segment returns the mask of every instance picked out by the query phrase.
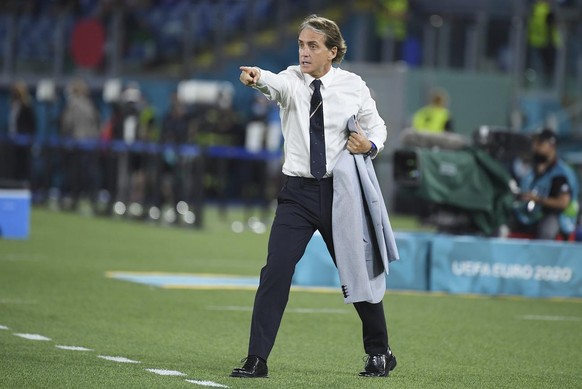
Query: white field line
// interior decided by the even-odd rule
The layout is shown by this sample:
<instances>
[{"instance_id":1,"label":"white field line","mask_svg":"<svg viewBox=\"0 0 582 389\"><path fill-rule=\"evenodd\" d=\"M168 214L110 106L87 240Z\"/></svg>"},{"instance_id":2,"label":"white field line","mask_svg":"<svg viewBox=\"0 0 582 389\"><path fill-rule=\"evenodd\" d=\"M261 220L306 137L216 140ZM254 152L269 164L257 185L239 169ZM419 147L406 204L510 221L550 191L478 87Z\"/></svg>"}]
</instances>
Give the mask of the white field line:
<instances>
[{"instance_id":1,"label":"white field line","mask_svg":"<svg viewBox=\"0 0 582 389\"><path fill-rule=\"evenodd\" d=\"M142 363L139 361L137 361L129 359L124 357L116 356L110 356L98 355L98 358L104 359L110 361L122 363Z\"/></svg>"},{"instance_id":2,"label":"white field line","mask_svg":"<svg viewBox=\"0 0 582 389\"><path fill-rule=\"evenodd\" d=\"M525 320L550 321L582 321L582 317L564 316L539 315L525 315L523 316L519 316L520 319Z\"/></svg>"},{"instance_id":3,"label":"white field line","mask_svg":"<svg viewBox=\"0 0 582 389\"><path fill-rule=\"evenodd\" d=\"M14 333L13 335L26 339L30 340L43 341L50 341L51 339L47 337L37 334L18 333Z\"/></svg>"},{"instance_id":4,"label":"white field line","mask_svg":"<svg viewBox=\"0 0 582 389\"><path fill-rule=\"evenodd\" d=\"M60 349L74 351L94 351L91 349L80 346L72 346L60 345L56 345L55 347Z\"/></svg>"},{"instance_id":5,"label":"white field line","mask_svg":"<svg viewBox=\"0 0 582 389\"><path fill-rule=\"evenodd\" d=\"M182 372L173 370L157 369L153 369L147 368L149 369L145 369L145 370L153 373L156 374L164 376L186 376L188 375Z\"/></svg>"},{"instance_id":6,"label":"white field line","mask_svg":"<svg viewBox=\"0 0 582 389\"><path fill-rule=\"evenodd\" d=\"M154 369L149 368L144 370L163 376L188 376L184 373L176 370ZM98 355L97 357L109 361L121 363L130 363L137 364L141 363L140 361L132 360L125 357L117 356ZM188 379L184 381L202 386L221 388L229 388L228 386L212 381L190 380ZM25 339L41 341L49 341L52 339L39 334L17 333L12 334ZM93 351L93 350L85 347L79 346L55 345L56 348L73 351ZM0 325L0 330L9 330L8 326Z\"/></svg>"},{"instance_id":7,"label":"white field line","mask_svg":"<svg viewBox=\"0 0 582 389\"><path fill-rule=\"evenodd\" d=\"M207 381L191 380L187 379L186 382L192 383L198 385L211 387L224 388L229 388L228 386L211 381Z\"/></svg>"},{"instance_id":8,"label":"white field line","mask_svg":"<svg viewBox=\"0 0 582 389\"><path fill-rule=\"evenodd\" d=\"M350 313L350 310L344 309L318 308L287 308L286 312L294 313L315 314L345 314ZM253 308L249 306L208 306L206 310L225 311L252 311Z\"/></svg>"}]
</instances>

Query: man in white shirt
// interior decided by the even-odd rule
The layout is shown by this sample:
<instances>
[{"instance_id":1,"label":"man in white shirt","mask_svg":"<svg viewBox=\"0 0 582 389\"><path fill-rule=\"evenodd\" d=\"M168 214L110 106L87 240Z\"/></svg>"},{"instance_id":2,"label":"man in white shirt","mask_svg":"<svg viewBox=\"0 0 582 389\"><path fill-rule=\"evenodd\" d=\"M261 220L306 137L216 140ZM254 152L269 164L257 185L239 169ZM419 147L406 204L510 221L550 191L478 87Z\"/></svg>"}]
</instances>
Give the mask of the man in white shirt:
<instances>
[{"instance_id":1,"label":"man in white shirt","mask_svg":"<svg viewBox=\"0 0 582 389\"><path fill-rule=\"evenodd\" d=\"M250 378L268 376L267 359L273 346L288 298L294 270L315 230L319 230L335 262L331 217L333 194L333 168L343 150L373 158L382 150L387 134L385 123L377 112L376 105L365 82L357 75L332 66L341 62L348 48L336 23L328 19L312 15L304 20L299 29L299 65L291 66L278 74L256 67L241 66L240 82L260 91L268 98L277 102L280 108L284 145L285 162L282 169L285 176L285 184L278 196L278 205L269 240L267 263L262 269L253 311L248 355L243 366L232 371L231 376ZM368 357L362 376L374 377L385 376L396 367L396 360L389 347L385 316L382 303L358 302L354 305L362 321L364 349ZM350 115L356 115L364 131L349 135L346 126Z\"/></svg>"}]
</instances>

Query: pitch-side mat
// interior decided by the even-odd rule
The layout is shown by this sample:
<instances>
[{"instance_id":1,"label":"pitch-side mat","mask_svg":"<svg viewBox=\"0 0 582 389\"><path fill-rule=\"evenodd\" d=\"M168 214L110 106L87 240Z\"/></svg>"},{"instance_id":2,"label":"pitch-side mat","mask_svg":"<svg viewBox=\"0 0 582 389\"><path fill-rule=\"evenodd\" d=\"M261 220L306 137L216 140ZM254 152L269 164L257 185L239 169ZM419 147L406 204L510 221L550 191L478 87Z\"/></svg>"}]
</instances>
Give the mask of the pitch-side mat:
<instances>
[{"instance_id":1,"label":"pitch-side mat","mask_svg":"<svg viewBox=\"0 0 582 389\"><path fill-rule=\"evenodd\" d=\"M256 290L259 283L259 277L212 274L169 273L159 272L138 272L116 271L108 271L105 275L110 278L153 286L168 289L196 289L249 290ZM297 291L304 291L326 293L340 293L339 288L335 287L307 286L294 286L290 290Z\"/></svg>"},{"instance_id":2,"label":"pitch-side mat","mask_svg":"<svg viewBox=\"0 0 582 389\"><path fill-rule=\"evenodd\" d=\"M152 286L167 289L187 289L210 290L256 290L259 283L259 277L216 274L190 273L146 272L120 271L108 271L105 275L109 278ZM339 287L296 285L291 285L291 291L326 293L331 293L336 294L341 293ZM426 295L436 298L450 296L450 294L442 292L414 290L396 290L392 289L390 293L396 293L402 295ZM574 298L552 297L543 299L548 300L575 303L582 303L582 298ZM458 297L473 299L490 299L491 295L469 294L457 294ZM496 297L511 300L527 300L531 298L524 296L502 295Z\"/></svg>"},{"instance_id":3,"label":"pitch-side mat","mask_svg":"<svg viewBox=\"0 0 582 389\"><path fill-rule=\"evenodd\" d=\"M187 374L179 371L173 370L150 368L145 368L144 370L161 376L180 377L187 377ZM52 342L52 339L43 335L39 334L12 332L13 335L27 340L35 341ZM140 364L140 361L134 360L121 356L116 356L102 355L98 354L97 358L117 363L121 363ZM230 387L213 381L194 379L185 379L186 382L202 386L221 388L228 388ZM55 347L59 349L71 351L84 352L94 352L94 350L83 346L66 345L56 344ZM9 327L0 324L0 331L12 331Z\"/></svg>"}]
</instances>

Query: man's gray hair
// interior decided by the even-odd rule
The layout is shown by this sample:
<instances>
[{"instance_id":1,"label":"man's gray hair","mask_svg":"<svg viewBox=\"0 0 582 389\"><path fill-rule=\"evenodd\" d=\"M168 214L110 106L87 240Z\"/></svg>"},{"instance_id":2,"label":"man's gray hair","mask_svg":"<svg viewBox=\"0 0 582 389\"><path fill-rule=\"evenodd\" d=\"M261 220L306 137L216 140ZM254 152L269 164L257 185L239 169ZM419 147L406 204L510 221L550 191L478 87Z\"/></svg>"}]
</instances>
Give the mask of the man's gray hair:
<instances>
[{"instance_id":1,"label":"man's gray hair","mask_svg":"<svg viewBox=\"0 0 582 389\"><path fill-rule=\"evenodd\" d=\"M299 28L299 34L306 28L310 28L316 32L323 34L326 38L324 42L327 48L331 50L333 47L337 47L337 55L332 61L332 63L337 64L341 63L347 51L347 46L345 41L337 24L332 20L312 14L303 21Z\"/></svg>"}]
</instances>

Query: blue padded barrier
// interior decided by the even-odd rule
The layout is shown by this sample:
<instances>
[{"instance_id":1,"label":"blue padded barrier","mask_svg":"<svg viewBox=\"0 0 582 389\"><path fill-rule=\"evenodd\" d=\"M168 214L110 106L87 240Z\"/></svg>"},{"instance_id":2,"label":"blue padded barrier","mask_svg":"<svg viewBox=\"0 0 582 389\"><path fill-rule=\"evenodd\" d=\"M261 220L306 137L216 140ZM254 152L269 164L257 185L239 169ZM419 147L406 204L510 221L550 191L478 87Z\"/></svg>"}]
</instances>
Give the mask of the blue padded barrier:
<instances>
[{"instance_id":1,"label":"blue padded barrier","mask_svg":"<svg viewBox=\"0 0 582 389\"><path fill-rule=\"evenodd\" d=\"M431 262L430 285L431 290L452 293L460 293L498 295L519 295L531 297L582 297L582 244L569 242L565 243L550 241L533 241L517 239L493 239L470 237L435 236L432 241L430 258Z\"/></svg>"},{"instance_id":2,"label":"blue padded barrier","mask_svg":"<svg viewBox=\"0 0 582 389\"><path fill-rule=\"evenodd\" d=\"M387 279L388 289L428 290L428 258L432 234L420 233L396 233L396 241L402 260L391 262ZM339 287L340 285L338 273L321 235L316 232L307 247L303 257L296 267L292 285L305 286L316 286Z\"/></svg>"},{"instance_id":3,"label":"blue padded barrier","mask_svg":"<svg viewBox=\"0 0 582 389\"><path fill-rule=\"evenodd\" d=\"M484 238L468 236L452 236L424 233L396 233L396 240L401 260L391 263L387 281L388 289L428 290L459 294L514 295L533 297L582 297L582 244L569 242L535 241L511 239ZM310 242L302 259L297 266L293 280L293 285L339 287L339 276L321 236L317 232Z\"/></svg>"},{"instance_id":4,"label":"blue padded barrier","mask_svg":"<svg viewBox=\"0 0 582 389\"><path fill-rule=\"evenodd\" d=\"M26 189L4 189L0 188L0 239L26 239L29 237L30 225L30 218L31 196L30 191Z\"/></svg>"}]
</instances>

